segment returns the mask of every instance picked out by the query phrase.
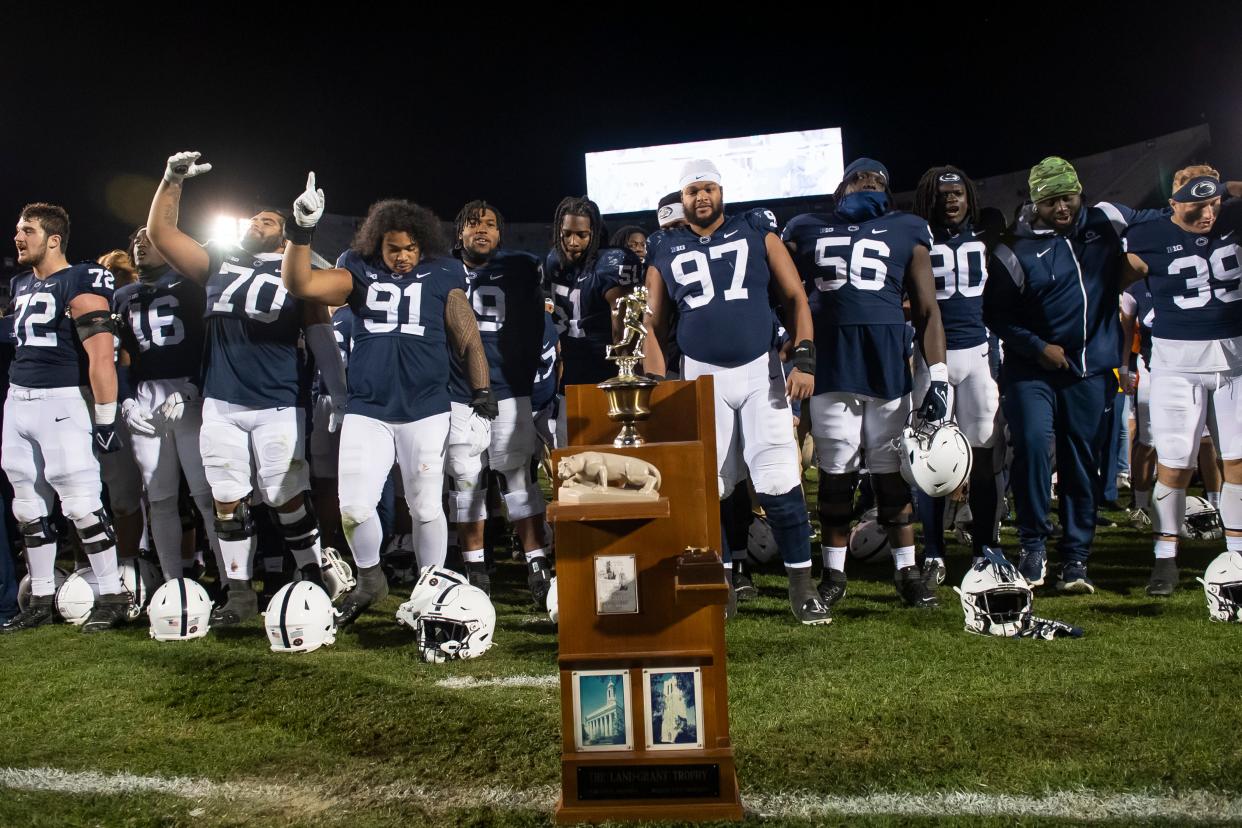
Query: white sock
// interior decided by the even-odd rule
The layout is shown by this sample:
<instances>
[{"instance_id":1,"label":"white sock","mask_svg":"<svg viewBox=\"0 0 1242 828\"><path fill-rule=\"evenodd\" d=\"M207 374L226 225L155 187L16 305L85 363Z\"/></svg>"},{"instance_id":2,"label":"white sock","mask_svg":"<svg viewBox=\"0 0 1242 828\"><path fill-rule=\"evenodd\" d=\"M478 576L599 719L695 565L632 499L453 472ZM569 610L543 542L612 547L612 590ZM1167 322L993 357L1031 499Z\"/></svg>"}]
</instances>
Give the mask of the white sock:
<instances>
[{"instance_id":1,"label":"white sock","mask_svg":"<svg viewBox=\"0 0 1242 828\"><path fill-rule=\"evenodd\" d=\"M415 545L420 569L427 566L443 566L447 555L448 522L441 512L435 519L429 521L416 523L415 528Z\"/></svg>"},{"instance_id":2,"label":"white sock","mask_svg":"<svg viewBox=\"0 0 1242 828\"><path fill-rule=\"evenodd\" d=\"M789 563L785 563L786 572L809 570L811 566L811 560L804 561L806 562Z\"/></svg>"},{"instance_id":3,"label":"white sock","mask_svg":"<svg viewBox=\"0 0 1242 828\"><path fill-rule=\"evenodd\" d=\"M1135 489L1134 491L1135 503L1136 508L1146 511L1148 508L1150 503L1151 493L1150 489L1141 490Z\"/></svg>"},{"instance_id":4,"label":"white sock","mask_svg":"<svg viewBox=\"0 0 1242 828\"><path fill-rule=\"evenodd\" d=\"M1216 509L1219 510L1221 499L1221 492L1217 491L1209 491L1204 493L1206 494L1206 499L1211 506Z\"/></svg>"},{"instance_id":5,"label":"white sock","mask_svg":"<svg viewBox=\"0 0 1242 828\"><path fill-rule=\"evenodd\" d=\"M1156 540L1154 547L1154 555L1157 560L1164 559L1172 559L1176 558L1177 550L1177 541L1161 540Z\"/></svg>"},{"instance_id":6,"label":"white sock","mask_svg":"<svg viewBox=\"0 0 1242 828\"><path fill-rule=\"evenodd\" d=\"M1174 489L1157 480L1154 488L1153 511L1153 522L1155 531L1159 534L1175 537L1179 535L1185 519L1186 492L1184 488Z\"/></svg>"},{"instance_id":7,"label":"white sock","mask_svg":"<svg viewBox=\"0 0 1242 828\"><path fill-rule=\"evenodd\" d=\"M367 568L377 566L380 562L380 550L382 542L382 528L378 516L372 512L371 517L350 529L346 529L346 539L352 552L356 565L360 568Z\"/></svg>"},{"instance_id":8,"label":"white sock","mask_svg":"<svg viewBox=\"0 0 1242 828\"><path fill-rule=\"evenodd\" d=\"M219 539L216 533L214 519L215 514L214 505L210 492L206 492L192 497L201 517L202 526L215 561L221 578L225 577L225 569L221 552ZM201 553L197 553L196 560L201 561Z\"/></svg>"},{"instance_id":9,"label":"white sock","mask_svg":"<svg viewBox=\"0 0 1242 828\"><path fill-rule=\"evenodd\" d=\"M1225 482L1222 487L1219 509L1223 526L1227 530L1242 531L1242 484Z\"/></svg>"},{"instance_id":10,"label":"white sock","mask_svg":"<svg viewBox=\"0 0 1242 828\"><path fill-rule=\"evenodd\" d=\"M88 554L88 560L97 580L100 595L113 595L121 593L123 588L119 572L116 546L110 546L100 553Z\"/></svg>"},{"instance_id":11,"label":"white sock","mask_svg":"<svg viewBox=\"0 0 1242 828\"><path fill-rule=\"evenodd\" d=\"M1229 552L1242 552L1242 536L1226 536L1226 547Z\"/></svg>"},{"instance_id":12,"label":"white sock","mask_svg":"<svg viewBox=\"0 0 1242 828\"><path fill-rule=\"evenodd\" d=\"M150 516L149 529L165 581L175 580L183 577L182 546L183 529L179 512L177 496L151 502L149 509Z\"/></svg>"},{"instance_id":13,"label":"white sock","mask_svg":"<svg viewBox=\"0 0 1242 828\"><path fill-rule=\"evenodd\" d=\"M535 549L524 553L525 560L529 563L537 559L547 557L547 552L546 548Z\"/></svg>"},{"instance_id":14,"label":"white sock","mask_svg":"<svg viewBox=\"0 0 1242 828\"><path fill-rule=\"evenodd\" d=\"M481 564L485 562L485 553L483 549L477 549L475 550L464 550L462 553L464 562L468 564L474 563L477 564Z\"/></svg>"},{"instance_id":15,"label":"white sock","mask_svg":"<svg viewBox=\"0 0 1242 828\"><path fill-rule=\"evenodd\" d=\"M847 549L846 547L839 547L821 546L821 554L824 567L831 570L844 571L844 566Z\"/></svg>"},{"instance_id":16,"label":"white sock","mask_svg":"<svg viewBox=\"0 0 1242 828\"><path fill-rule=\"evenodd\" d=\"M915 547L913 545L902 547L894 547L892 550L892 555L896 569L900 569L916 565L916 558Z\"/></svg>"},{"instance_id":17,"label":"white sock","mask_svg":"<svg viewBox=\"0 0 1242 828\"><path fill-rule=\"evenodd\" d=\"M57 551L57 543L53 542L36 546L27 546L26 550L27 564L31 579L31 591L34 596L46 597L54 595L56 590L55 579L55 562Z\"/></svg>"},{"instance_id":18,"label":"white sock","mask_svg":"<svg viewBox=\"0 0 1242 828\"><path fill-rule=\"evenodd\" d=\"M247 581L251 580L251 562L256 545L256 540L253 535L243 540L220 540L221 555L224 564L224 568L221 573L221 578L236 580Z\"/></svg>"},{"instance_id":19,"label":"white sock","mask_svg":"<svg viewBox=\"0 0 1242 828\"><path fill-rule=\"evenodd\" d=\"M733 567L733 562L731 561L721 563L724 569L728 571L732 571Z\"/></svg>"}]
</instances>

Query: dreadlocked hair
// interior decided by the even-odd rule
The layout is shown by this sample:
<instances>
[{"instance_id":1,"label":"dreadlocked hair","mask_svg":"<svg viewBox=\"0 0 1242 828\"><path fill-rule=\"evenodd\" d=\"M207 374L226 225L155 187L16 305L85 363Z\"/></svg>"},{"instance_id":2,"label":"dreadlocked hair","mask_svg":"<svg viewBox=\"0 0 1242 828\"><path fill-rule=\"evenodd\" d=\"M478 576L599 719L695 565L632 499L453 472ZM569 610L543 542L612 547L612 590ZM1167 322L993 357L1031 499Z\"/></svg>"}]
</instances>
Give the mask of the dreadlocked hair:
<instances>
[{"instance_id":1,"label":"dreadlocked hair","mask_svg":"<svg viewBox=\"0 0 1242 828\"><path fill-rule=\"evenodd\" d=\"M613 233L609 242L609 246L617 248L627 248L628 237L636 233L642 234L645 238L649 235L642 227L635 225L624 225Z\"/></svg>"},{"instance_id":2,"label":"dreadlocked hair","mask_svg":"<svg viewBox=\"0 0 1242 828\"><path fill-rule=\"evenodd\" d=\"M978 225L980 208L974 183L962 170L951 165L929 168L918 181L913 204L913 212L931 223L935 222L936 203L939 195L939 180L942 175L952 173L960 177L968 202L967 216L972 225Z\"/></svg>"},{"instance_id":3,"label":"dreadlocked hair","mask_svg":"<svg viewBox=\"0 0 1242 828\"><path fill-rule=\"evenodd\" d=\"M585 263L594 259L600 247L604 233L603 222L597 205L586 196L578 197L569 196L562 199L556 210L552 227L553 237L553 248L562 264L569 264L563 249L561 235L564 216L571 215L587 218L590 222L591 238L587 249L581 261Z\"/></svg>"},{"instance_id":4,"label":"dreadlocked hair","mask_svg":"<svg viewBox=\"0 0 1242 828\"><path fill-rule=\"evenodd\" d=\"M350 246L353 251L364 258L374 260L381 256L381 249L384 235L389 232L405 232L418 244L421 259L444 255L447 247L439 219L428 209L408 201L397 199L385 199L372 204L363 222L356 232Z\"/></svg>"},{"instance_id":5,"label":"dreadlocked hair","mask_svg":"<svg viewBox=\"0 0 1242 828\"><path fill-rule=\"evenodd\" d=\"M477 199L469 202L463 206L455 218L454 227L454 236L452 247L454 251L459 250L463 247L461 239L463 231L470 222L480 220L485 212L491 211L495 216L498 232L503 242L504 217L496 207L482 199Z\"/></svg>"}]
</instances>

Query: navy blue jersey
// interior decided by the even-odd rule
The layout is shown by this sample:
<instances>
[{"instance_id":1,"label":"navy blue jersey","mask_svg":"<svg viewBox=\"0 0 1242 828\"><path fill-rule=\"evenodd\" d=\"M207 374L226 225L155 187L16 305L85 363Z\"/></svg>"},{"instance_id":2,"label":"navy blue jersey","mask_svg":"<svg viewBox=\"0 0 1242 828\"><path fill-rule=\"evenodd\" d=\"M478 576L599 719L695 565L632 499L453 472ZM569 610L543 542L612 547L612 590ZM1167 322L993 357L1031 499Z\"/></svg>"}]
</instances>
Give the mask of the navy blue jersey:
<instances>
[{"instance_id":1,"label":"navy blue jersey","mask_svg":"<svg viewBox=\"0 0 1242 828\"><path fill-rule=\"evenodd\" d=\"M947 349L954 350L973 348L987 341L987 333L983 320L983 295L987 274L988 250L983 230L973 228L968 220L955 228L933 227L933 243L930 254L935 282L936 294L946 338Z\"/></svg>"},{"instance_id":2,"label":"navy blue jersey","mask_svg":"<svg viewBox=\"0 0 1242 828\"><path fill-rule=\"evenodd\" d=\"M331 319L334 337L340 350L344 366L348 369L352 345L352 338L356 319L352 310L349 305L338 307L332 314Z\"/></svg>"},{"instance_id":3,"label":"navy blue jersey","mask_svg":"<svg viewBox=\"0 0 1242 828\"><path fill-rule=\"evenodd\" d=\"M533 383L531 395L532 409L537 411L549 403L556 394L557 386L556 372L558 333L553 315L545 312L542 339L540 361Z\"/></svg>"},{"instance_id":4,"label":"navy blue jersey","mask_svg":"<svg viewBox=\"0 0 1242 828\"><path fill-rule=\"evenodd\" d=\"M1198 234L1179 228L1169 217L1130 226L1125 233L1125 250L1141 258L1148 267L1147 283L1156 313L1151 335L1160 339L1198 341L1224 339L1242 336L1242 257L1238 249L1239 231L1218 227L1205 234Z\"/></svg>"},{"instance_id":5,"label":"navy blue jersey","mask_svg":"<svg viewBox=\"0 0 1242 828\"><path fill-rule=\"evenodd\" d=\"M863 394L887 401L911 392L912 380L906 359L910 338L902 304L907 267L917 246L932 248L932 234L926 221L909 213L893 212L855 224L834 214L803 214L791 220L781 236L792 247L794 260L807 292L814 324L817 361L815 393L840 392Z\"/></svg>"},{"instance_id":6,"label":"navy blue jersey","mask_svg":"<svg viewBox=\"0 0 1242 828\"><path fill-rule=\"evenodd\" d=\"M676 341L682 353L697 361L723 367L734 367L753 361L772 349L774 332L773 315L769 292L772 280L767 257L766 238L776 232L776 221L770 212L759 209L729 217L709 236L701 236L688 227L665 231L649 239L649 264L658 270L678 315Z\"/></svg>"},{"instance_id":7,"label":"navy blue jersey","mask_svg":"<svg viewBox=\"0 0 1242 828\"><path fill-rule=\"evenodd\" d=\"M111 306L119 322L118 333L122 347L130 356L129 376L132 383L188 377L197 384L201 382L201 365L203 356L205 292L201 285L165 267L163 272L154 277L127 284L116 291Z\"/></svg>"},{"instance_id":8,"label":"navy blue jersey","mask_svg":"<svg viewBox=\"0 0 1242 828\"><path fill-rule=\"evenodd\" d=\"M280 253L252 254L238 247L209 247L210 267L206 290L207 347L205 355L203 396L235 404L259 408L294 406L302 399L301 388L302 366L298 345L303 326L304 304L284 288L280 273L282 258Z\"/></svg>"},{"instance_id":9,"label":"navy blue jersey","mask_svg":"<svg viewBox=\"0 0 1242 828\"><path fill-rule=\"evenodd\" d=\"M538 365L545 312L542 289L542 265L536 257L522 252L498 250L481 266L473 269L467 264L467 295L474 310L489 366L490 386L498 400L516 397L529 397ZM468 403L473 395L463 366L454 360L450 383L450 395L455 402Z\"/></svg>"},{"instance_id":10,"label":"navy blue jersey","mask_svg":"<svg viewBox=\"0 0 1242 828\"><path fill-rule=\"evenodd\" d=\"M87 385L89 364L69 312L70 301L81 294L94 294L111 301L114 285L113 274L102 266L87 262L69 266L41 280L32 272L18 276L11 282L16 353L10 369L10 381L14 384L34 388L50 388Z\"/></svg>"},{"instance_id":11,"label":"navy blue jersey","mask_svg":"<svg viewBox=\"0 0 1242 828\"><path fill-rule=\"evenodd\" d=\"M605 297L608 292L616 288L627 290L639 281L640 260L629 249L605 248L600 250L592 261L582 265L563 263L555 248L546 258L546 274L554 299L557 325L560 336L563 370L562 385L596 383L617 375L616 365L606 360L606 349L612 342L612 308Z\"/></svg>"},{"instance_id":12,"label":"navy blue jersey","mask_svg":"<svg viewBox=\"0 0 1242 828\"><path fill-rule=\"evenodd\" d=\"M1152 327L1155 316L1151 293L1145 280L1130 285L1125 292L1133 303L1140 345L1139 355L1142 357L1145 367L1150 368L1152 341ZM1123 296L1123 310L1127 301Z\"/></svg>"},{"instance_id":13,"label":"navy blue jersey","mask_svg":"<svg viewBox=\"0 0 1242 828\"><path fill-rule=\"evenodd\" d=\"M348 270L354 282L347 301L355 316L348 376L349 396L347 412L391 423L413 422L451 409L448 391L450 352L445 324L445 304L450 290L466 290L466 274L461 262L450 258L426 259L404 274L391 273L381 262L371 263L351 250L341 256L336 266Z\"/></svg>"}]
</instances>

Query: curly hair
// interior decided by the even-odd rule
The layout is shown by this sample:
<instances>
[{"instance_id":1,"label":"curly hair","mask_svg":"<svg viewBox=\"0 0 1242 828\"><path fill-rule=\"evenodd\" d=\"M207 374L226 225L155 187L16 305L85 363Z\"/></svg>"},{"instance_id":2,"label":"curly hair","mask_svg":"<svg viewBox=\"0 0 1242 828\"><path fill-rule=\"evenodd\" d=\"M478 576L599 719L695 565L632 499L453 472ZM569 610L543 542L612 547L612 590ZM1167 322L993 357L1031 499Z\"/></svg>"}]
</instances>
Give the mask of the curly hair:
<instances>
[{"instance_id":1,"label":"curly hair","mask_svg":"<svg viewBox=\"0 0 1242 828\"><path fill-rule=\"evenodd\" d=\"M452 241L452 247L454 251L462 248L461 238L464 229L469 222L481 219L485 212L491 211L495 217L499 236L503 241L504 218L501 212L492 204L482 199L476 199L465 204L456 216L454 223L454 237Z\"/></svg>"},{"instance_id":2,"label":"curly hair","mask_svg":"<svg viewBox=\"0 0 1242 828\"><path fill-rule=\"evenodd\" d=\"M979 224L979 206L976 189L972 180L961 169L950 165L929 168L919 180L914 197L913 212L931 223L936 223L935 211L939 192L939 180L942 175L951 173L959 176L967 197L968 205L967 215L972 225Z\"/></svg>"},{"instance_id":3,"label":"curly hair","mask_svg":"<svg viewBox=\"0 0 1242 828\"><path fill-rule=\"evenodd\" d=\"M385 199L372 204L364 220L357 230L350 246L352 250L364 258L373 260L380 257L384 235L389 232L404 232L418 244L421 257L427 258L445 255L447 247L441 223L432 211L406 200L396 199Z\"/></svg>"},{"instance_id":4,"label":"curly hair","mask_svg":"<svg viewBox=\"0 0 1242 828\"><path fill-rule=\"evenodd\" d=\"M552 243L558 257L563 264L568 262L562 243L562 229L564 216L570 215L587 218L590 224L591 240L581 262L586 263L594 259L603 241L604 228L602 219L598 206L586 196L579 197L567 196L557 206L552 227Z\"/></svg>"}]
</instances>

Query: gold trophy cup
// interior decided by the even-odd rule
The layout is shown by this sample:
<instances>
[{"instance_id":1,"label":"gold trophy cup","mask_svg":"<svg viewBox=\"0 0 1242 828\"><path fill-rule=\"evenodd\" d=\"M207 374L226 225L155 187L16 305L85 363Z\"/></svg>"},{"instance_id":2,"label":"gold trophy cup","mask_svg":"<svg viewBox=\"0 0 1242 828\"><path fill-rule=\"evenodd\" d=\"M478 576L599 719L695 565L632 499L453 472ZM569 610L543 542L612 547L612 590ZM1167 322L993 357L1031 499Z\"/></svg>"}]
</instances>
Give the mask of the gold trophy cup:
<instances>
[{"instance_id":1,"label":"gold trophy cup","mask_svg":"<svg viewBox=\"0 0 1242 828\"><path fill-rule=\"evenodd\" d=\"M618 363L619 375L596 386L606 393L609 405L608 416L611 421L622 424L621 430L614 439L614 447L642 446L646 442L637 429L636 423L646 420L650 414L650 395L657 381L634 374L635 365L644 357L642 346L647 334L643 321L644 314L651 313L647 303L648 293L646 287L640 287L617 300L615 313L623 314L624 328L621 340L608 348L607 359Z\"/></svg>"}]
</instances>

